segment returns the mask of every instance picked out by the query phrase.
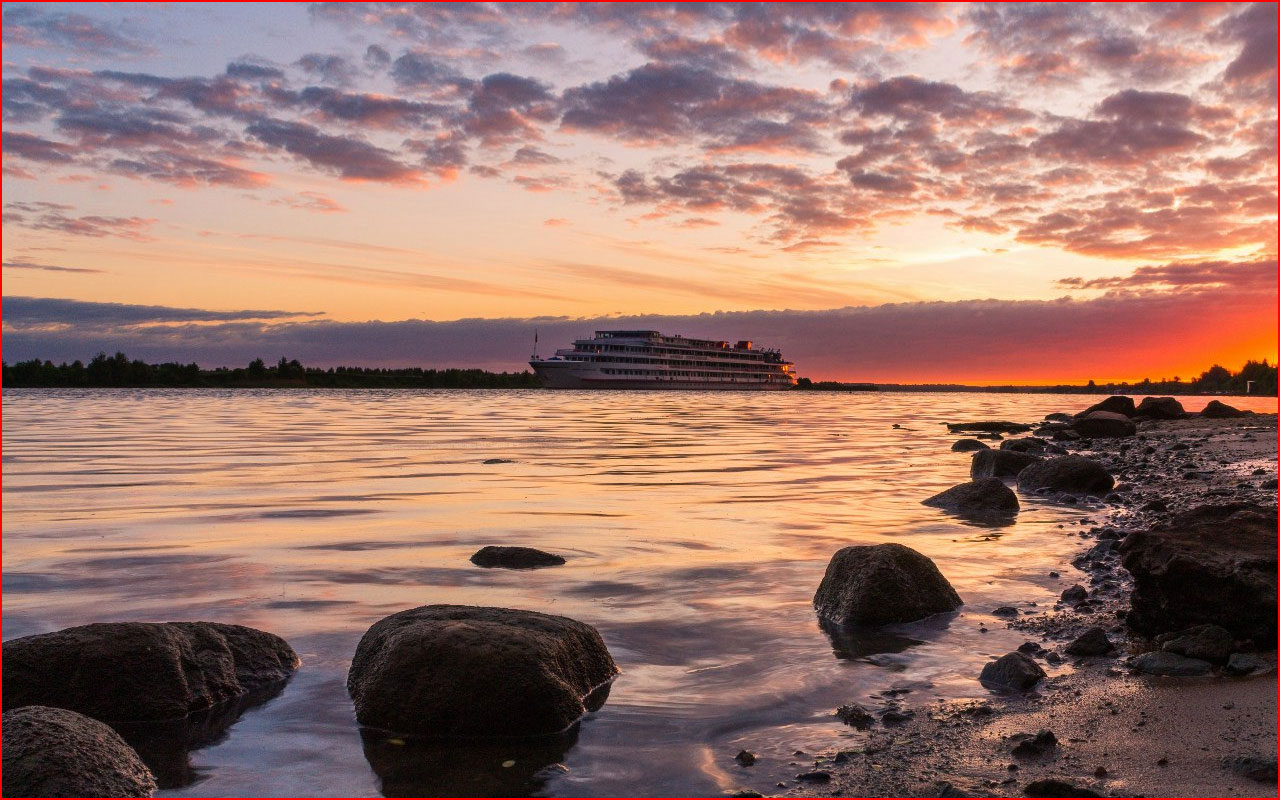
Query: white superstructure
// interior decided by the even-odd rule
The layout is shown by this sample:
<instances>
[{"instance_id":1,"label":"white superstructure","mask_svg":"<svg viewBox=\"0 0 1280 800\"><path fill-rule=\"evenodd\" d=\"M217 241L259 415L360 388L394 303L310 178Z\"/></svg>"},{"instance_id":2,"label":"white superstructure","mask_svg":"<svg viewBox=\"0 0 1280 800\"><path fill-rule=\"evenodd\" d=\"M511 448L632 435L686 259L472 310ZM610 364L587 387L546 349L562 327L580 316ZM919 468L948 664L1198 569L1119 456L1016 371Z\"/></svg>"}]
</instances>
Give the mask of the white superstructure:
<instances>
[{"instance_id":1,"label":"white superstructure","mask_svg":"<svg viewBox=\"0 0 1280 800\"><path fill-rule=\"evenodd\" d=\"M796 381L791 362L784 361L778 350L755 349L750 341L739 341L733 345L726 341L691 339L680 336L665 336L656 331L638 330L596 331L593 338L575 340L573 347L557 350L554 356L544 359L534 355L529 364L549 388L777 390L791 388Z\"/></svg>"}]
</instances>

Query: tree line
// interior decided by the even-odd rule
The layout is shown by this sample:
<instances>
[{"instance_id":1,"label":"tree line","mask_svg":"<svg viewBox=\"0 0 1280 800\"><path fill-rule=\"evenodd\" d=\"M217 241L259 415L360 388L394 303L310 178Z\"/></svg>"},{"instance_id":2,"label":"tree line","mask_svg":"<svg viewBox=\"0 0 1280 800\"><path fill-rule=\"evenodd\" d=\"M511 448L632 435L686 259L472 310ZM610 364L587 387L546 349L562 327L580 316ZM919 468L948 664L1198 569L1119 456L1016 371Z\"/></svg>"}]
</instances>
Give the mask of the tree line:
<instances>
[{"instance_id":1,"label":"tree line","mask_svg":"<svg viewBox=\"0 0 1280 800\"><path fill-rule=\"evenodd\" d=\"M38 359L3 365L3 385L7 387L84 388L110 387L149 388L205 387L213 388L304 387L331 388L537 388L541 381L531 372L496 373L478 369L369 368L344 366L327 368L305 367L295 359L282 358L272 367L259 358L242 368L203 369L196 363L183 364L172 362L150 364L140 360L131 360L121 351L112 356L101 352L86 364L79 360L55 365L52 361Z\"/></svg>"}]
</instances>

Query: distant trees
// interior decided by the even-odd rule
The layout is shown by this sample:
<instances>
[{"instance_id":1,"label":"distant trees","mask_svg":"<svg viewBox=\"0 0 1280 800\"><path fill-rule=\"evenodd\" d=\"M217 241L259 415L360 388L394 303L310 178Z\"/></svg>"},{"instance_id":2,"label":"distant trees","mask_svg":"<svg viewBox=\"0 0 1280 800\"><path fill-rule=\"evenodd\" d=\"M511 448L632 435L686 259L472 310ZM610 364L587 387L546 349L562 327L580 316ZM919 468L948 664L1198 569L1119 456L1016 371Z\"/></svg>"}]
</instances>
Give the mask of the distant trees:
<instances>
[{"instance_id":1,"label":"distant trees","mask_svg":"<svg viewBox=\"0 0 1280 800\"><path fill-rule=\"evenodd\" d=\"M1214 365L1188 384L1193 391L1213 393L1242 394L1246 393L1272 395L1277 394L1277 366L1271 365L1265 359L1259 362L1249 360L1239 372L1234 374L1220 365ZM1248 383L1253 382L1251 393Z\"/></svg>"}]
</instances>

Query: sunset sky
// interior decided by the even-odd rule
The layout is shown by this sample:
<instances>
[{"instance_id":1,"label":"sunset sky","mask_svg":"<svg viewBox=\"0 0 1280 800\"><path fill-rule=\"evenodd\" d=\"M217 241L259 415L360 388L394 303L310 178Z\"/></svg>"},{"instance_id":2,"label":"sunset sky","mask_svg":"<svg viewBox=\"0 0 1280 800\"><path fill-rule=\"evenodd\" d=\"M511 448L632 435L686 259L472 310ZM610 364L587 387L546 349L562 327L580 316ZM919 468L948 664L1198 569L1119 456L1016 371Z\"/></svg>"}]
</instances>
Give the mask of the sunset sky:
<instances>
[{"instance_id":1,"label":"sunset sky","mask_svg":"<svg viewBox=\"0 0 1280 800\"><path fill-rule=\"evenodd\" d=\"M780 346L802 376L859 381L1029 383L1174 377L1277 355L1277 4L1187 4L383 5L4 5L4 358L69 360L118 349L138 358L234 365L284 355L308 364L524 367L536 327L545 353L597 328L637 327Z\"/></svg>"}]
</instances>

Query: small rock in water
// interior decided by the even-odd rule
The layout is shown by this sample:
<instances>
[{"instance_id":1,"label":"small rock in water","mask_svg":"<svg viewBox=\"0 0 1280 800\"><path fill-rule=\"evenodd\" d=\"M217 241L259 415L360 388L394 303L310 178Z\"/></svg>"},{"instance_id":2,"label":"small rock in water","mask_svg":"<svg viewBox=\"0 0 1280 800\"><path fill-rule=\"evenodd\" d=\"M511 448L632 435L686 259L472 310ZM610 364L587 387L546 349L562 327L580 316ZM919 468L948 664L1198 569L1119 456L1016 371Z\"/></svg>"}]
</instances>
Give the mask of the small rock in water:
<instances>
[{"instance_id":1,"label":"small rock in water","mask_svg":"<svg viewBox=\"0 0 1280 800\"><path fill-rule=\"evenodd\" d=\"M1087 599L1088 593L1084 587L1078 584L1075 584L1062 592L1061 597L1062 602L1073 604L1081 602Z\"/></svg>"},{"instance_id":2,"label":"small rock in water","mask_svg":"<svg viewBox=\"0 0 1280 800\"><path fill-rule=\"evenodd\" d=\"M957 452L968 452L989 449L988 445L976 439L968 438L970 439L960 439L953 443L951 450Z\"/></svg>"},{"instance_id":3,"label":"small rock in water","mask_svg":"<svg viewBox=\"0 0 1280 800\"><path fill-rule=\"evenodd\" d=\"M859 730L864 730L875 723L875 718L867 709L857 704L849 704L839 707L835 713L843 723Z\"/></svg>"},{"instance_id":4,"label":"small rock in water","mask_svg":"<svg viewBox=\"0 0 1280 800\"><path fill-rule=\"evenodd\" d=\"M931 560L915 550L896 543L844 547L833 556L813 600L819 618L838 625L854 624L875 625L914 621L938 613L952 611L963 602Z\"/></svg>"},{"instance_id":5,"label":"small rock in water","mask_svg":"<svg viewBox=\"0 0 1280 800\"><path fill-rule=\"evenodd\" d=\"M996 616L1005 617L1017 617L1019 612L1013 606L1002 606L993 610L991 613Z\"/></svg>"},{"instance_id":6,"label":"small rock in water","mask_svg":"<svg viewBox=\"0 0 1280 800\"><path fill-rule=\"evenodd\" d=\"M494 464L498 464L515 463L512 459L496 458L489 458L481 463L488 465Z\"/></svg>"},{"instance_id":7,"label":"small rock in water","mask_svg":"<svg viewBox=\"0 0 1280 800\"><path fill-rule=\"evenodd\" d=\"M755 754L744 749L739 752L735 757L736 761L743 766L750 766L756 764L756 758Z\"/></svg>"},{"instance_id":8,"label":"small rock in water","mask_svg":"<svg viewBox=\"0 0 1280 800\"><path fill-rule=\"evenodd\" d=\"M470 557L472 563L484 568L529 569L543 567L564 565L566 561L563 557L533 548L510 546L485 546Z\"/></svg>"}]
</instances>

